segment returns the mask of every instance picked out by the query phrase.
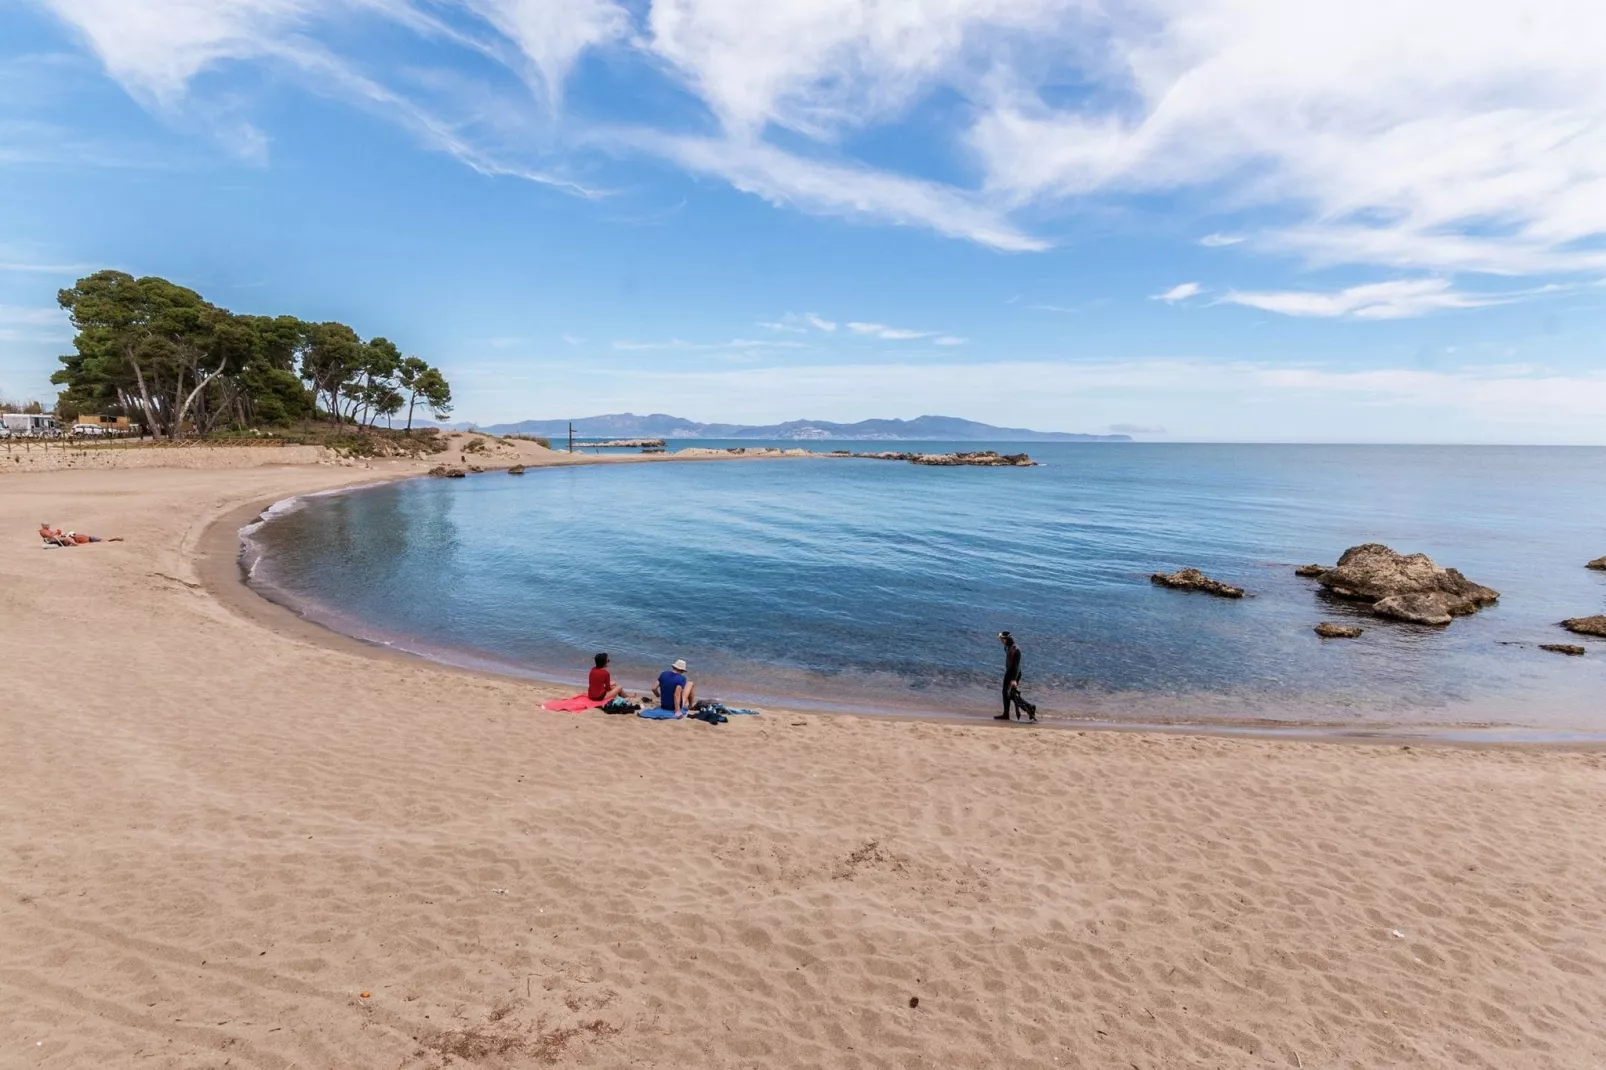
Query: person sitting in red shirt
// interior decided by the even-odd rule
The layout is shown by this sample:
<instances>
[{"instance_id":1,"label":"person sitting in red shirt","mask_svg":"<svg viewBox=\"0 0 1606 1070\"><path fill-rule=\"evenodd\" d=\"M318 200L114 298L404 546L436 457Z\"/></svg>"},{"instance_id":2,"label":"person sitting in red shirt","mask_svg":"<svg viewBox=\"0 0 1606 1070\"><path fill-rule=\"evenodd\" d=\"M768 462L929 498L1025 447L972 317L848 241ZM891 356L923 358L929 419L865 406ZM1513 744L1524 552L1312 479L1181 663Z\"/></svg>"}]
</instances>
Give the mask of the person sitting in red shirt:
<instances>
[{"instance_id":1,"label":"person sitting in red shirt","mask_svg":"<svg viewBox=\"0 0 1606 1070\"><path fill-rule=\"evenodd\" d=\"M608 653L598 653L594 656L595 666L589 673L588 698L593 701L608 702L622 695L622 687L612 681L608 668L609 658Z\"/></svg>"}]
</instances>

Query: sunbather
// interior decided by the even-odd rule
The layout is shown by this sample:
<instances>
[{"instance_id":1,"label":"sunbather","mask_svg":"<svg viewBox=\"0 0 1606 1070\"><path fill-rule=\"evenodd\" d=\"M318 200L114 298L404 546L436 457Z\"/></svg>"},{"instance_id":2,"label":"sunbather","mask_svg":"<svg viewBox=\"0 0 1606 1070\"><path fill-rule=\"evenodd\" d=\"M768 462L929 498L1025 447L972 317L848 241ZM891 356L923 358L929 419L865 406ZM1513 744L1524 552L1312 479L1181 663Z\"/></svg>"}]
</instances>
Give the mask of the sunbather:
<instances>
[{"instance_id":1,"label":"sunbather","mask_svg":"<svg viewBox=\"0 0 1606 1070\"><path fill-rule=\"evenodd\" d=\"M677 659L670 668L661 674L652 689L654 696L658 698L661 710L672 711L676 718L684 717L687 711L695 702L695 684L690 682L686 674L687 664L683 659Z\"/></svg>"},{"instance_id":2,"label":"sunbather","mask_svg":"<svg viewBox=\"0 0 1606 1070\"><path fill-rule=\"evenodd\" d=\"M70 531L64 533L59 528L51 529L47 522L41 522L39 533L47 545L64 546L76 546L105 541L110 542L124 541L122 537L103 538Z\"/></svg>"},{"instance_id":3,"label":"sunbather","mask_svg":"<svg viewBox=\"0 0 1606 1070\"><path fill-rule=\"evenodd\" d=\"M622 695L622 687L612 681L608 668L609 658L608 653L597 653L594 657L595 667L590 671L588 685L588 698L593 701L606 703Z\"/></svg>"}]
</instances>

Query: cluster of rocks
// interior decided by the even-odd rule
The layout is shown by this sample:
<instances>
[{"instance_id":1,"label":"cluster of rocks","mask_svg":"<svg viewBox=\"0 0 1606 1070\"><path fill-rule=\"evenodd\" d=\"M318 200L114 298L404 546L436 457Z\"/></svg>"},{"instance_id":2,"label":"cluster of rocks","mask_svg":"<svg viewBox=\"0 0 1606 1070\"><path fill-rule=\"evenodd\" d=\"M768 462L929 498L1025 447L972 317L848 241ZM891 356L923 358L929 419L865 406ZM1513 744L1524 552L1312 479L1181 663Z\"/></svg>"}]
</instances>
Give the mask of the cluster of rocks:
<instances>
[{"instance_id":1,"label":"cluster of rocks","mask_svg":"<svg viewBox=\"0 0 1606 1070\"><path fill-rule=\"evenodd\" d=\"M1369 543L1347 549L1334 567L1313 576L1319 584L1335 597L1368 603L1373 615L1426 625L1447 626L1454 617L1468 615L1496 602L1500 593L1469 580L1456 569L1440 567L1425 554L1402 555L1379 543Z\"/></svg>"},{"instance_id":2,"label":"cluster of rocks","mask_svg":"<svg viewBox=\"0 0 1606 1070\"><path fill-rule=\"evenodd\" d=\"M832 456L849 456L865 459L894 460L929 466L1027 467L1038 464L1025 453L1001 455L995 451L979 451L942 454L931 454L907 452L867 452L851 454L845 451L833 451Z\"/></svg>"},{"instance_id":3,"label":"cluster of rocks","mask_svg":"<svg viewBox=\"0 0 1606 1070\"><path fill-rule=\"evenodd\" d=\"M1245 597L1244 589L1210 578L1197 569L1189 567L1170 573L1154 573L1151 577L1151 582L1168 588L1200 592L1223 598L1238 599Z\"/></svg>"},{"instance_id":4,"label":"cluster of rocks","mask_svg":"<svg viewBox=\"0 0 1606 1070\"><path fill-rule=\"evenodd\" d=\"M430 477L445 478L465 478L467 474L465 469L453 466L443 465L437 465L427 473Z\"/></svg>"}]
</instances>

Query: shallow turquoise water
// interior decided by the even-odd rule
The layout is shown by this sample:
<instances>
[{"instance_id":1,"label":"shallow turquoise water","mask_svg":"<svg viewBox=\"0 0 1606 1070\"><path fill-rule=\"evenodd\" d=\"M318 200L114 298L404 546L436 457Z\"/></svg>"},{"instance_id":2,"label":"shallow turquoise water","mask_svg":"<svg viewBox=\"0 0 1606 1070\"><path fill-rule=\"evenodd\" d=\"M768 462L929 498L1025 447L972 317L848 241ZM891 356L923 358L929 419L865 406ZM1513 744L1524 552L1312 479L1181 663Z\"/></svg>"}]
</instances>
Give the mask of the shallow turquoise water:
<instances>
[{"instance_id":1,"label":"shallow turquoise water","mask_svg":"<svg viewBox=\"0 0 1606 1070\"><path fill-rule=\"evenodd\" d=\"M593 651L608 650L626 686L643 686L673 657L687 657L703 693L759 703L783 695L824 706L992 714L1001 660L995 632L1012 629L1025 647L1028 691L1050 716L1120 721L1221 720L1357 725L1506 724L1606 731L1606 643L1590 641L1591 656L1570 659L1537 650L1539 642L1574 641L1554 622L1606 610L1606 578L1581 566L1606 551L1606 449L1576 448L1031 444L1034 469L934 469L892 462L824 460L588 467L402 483L304 500L259 530L255 585L338 629L449 659L581 681ZM1325 599L1292 565L1334 561L1346 546L1373 540L1429 555L1502 592L1500 605L1439 631L1376 620ZM1236 603L1155 588L1147 575L1188 564L1249 589L1255 597ZM1316 621L1354 618L1367 630L1360 640L1323 642L1310 631Z\"/></svg>"}]
</instances>

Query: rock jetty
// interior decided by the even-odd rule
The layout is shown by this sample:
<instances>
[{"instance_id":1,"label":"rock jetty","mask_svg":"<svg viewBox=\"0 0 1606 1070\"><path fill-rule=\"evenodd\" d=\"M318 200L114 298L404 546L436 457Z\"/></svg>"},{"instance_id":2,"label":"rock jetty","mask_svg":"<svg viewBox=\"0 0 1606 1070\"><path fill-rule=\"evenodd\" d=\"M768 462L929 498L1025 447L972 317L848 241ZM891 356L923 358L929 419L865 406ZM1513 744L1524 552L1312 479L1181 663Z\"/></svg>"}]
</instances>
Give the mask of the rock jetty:
<instances>
[{"instance_id":1,"label":"rock jetty","mask_svg":"<svg viewBox=\"0 0 1606 1070\"><path fill-rule=\"evenodd\" d=\"M1577 634L1606 638L1606 615L1595 615L1593 616L1567 619L1560 622L1561 626Z\"/></svg>"},{"instance_id":2,"label":"rock jetty","mask_svg":"<svg viewBox=\"0 0 1606 1070\"><path fill-rule=\"evenodd\" d=\"M1246 595L1244 590L1206 576L1198 569L1189 567L1170 573L1156 573L1151 576L1151 582L1168 588L1201 592L1224 598L1241 599Z\"/></svg>"},{"instance_id":3,"label":"rock jetty","mask_svg":"<svg viewBox=\"0 0 1606 1070\"><path fill-rule=\"evenodd\" d=\"M1381 543L1366 543L1346 550L1335 567L1316 577L1321 586L1337 597L1370 603L1373 615L1427 625L1447 626L1455 616L1468 615L1499 600L1498 592L1468 580L1457 569L1440 567L1424 554L1401 555Z\"/></svg>"},{"instance_id":4,"label":"rock jetty","mask_svg":"<svg viewBox=\"0 0 1606 1070\"><path fill-rule=\"evenodd\" d=\"M1583 646L1572 644L1540 644L1538 649L1570 656L1583 656L1587 652Z\"/></svg>"},{"instance_id":5,"label":"rock jetty","mask_svg":"<svg viewBox=\"0 0 1606 1070\"><path fill-rule=\"evenodd\" d=\"M1353 625L1344 625L1327 622L1321 622L1314 627L1315 633L1324 638L1356 638L1363 634L1363 629Z\"/></svg>"}]
</instances>

